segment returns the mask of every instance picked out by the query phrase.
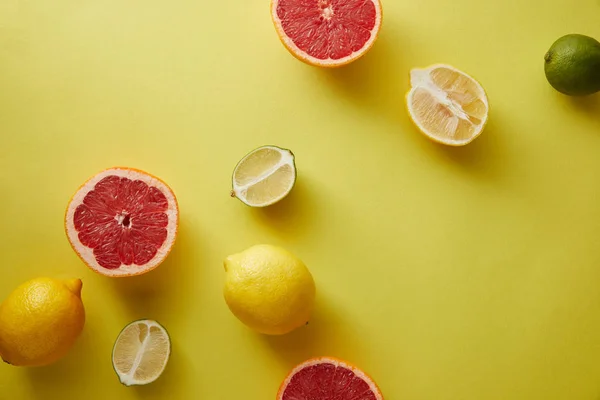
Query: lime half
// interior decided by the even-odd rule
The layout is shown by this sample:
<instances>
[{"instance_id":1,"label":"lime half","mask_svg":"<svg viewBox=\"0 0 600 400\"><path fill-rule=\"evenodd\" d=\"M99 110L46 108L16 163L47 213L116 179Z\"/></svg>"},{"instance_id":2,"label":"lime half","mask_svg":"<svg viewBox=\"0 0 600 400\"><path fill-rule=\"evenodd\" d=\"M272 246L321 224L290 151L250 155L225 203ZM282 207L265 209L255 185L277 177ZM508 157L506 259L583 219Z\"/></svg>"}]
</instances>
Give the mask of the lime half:
<instances>
[{"instance_id":1,"label":"lime half","mask_svg":"<svg viewBox=\"0 0 600 400\"><path fill-rule=\"evenodd\" d=\"M122 384L128 386L150 384L160 377L166 367L171 351L171 346L168 333L158 322L151 320L139 320L127 325L120 333L114 345L112 357L113 366Z\"/></svg>"},{"instance_id":2,"label":"lime half","mask_svg":"<svg viewBox=\"0 0 600 400\"><path fill-rule=\"evenodd\" d=\"M266 207L279 201L289 194L295 184L296 174L295 159L293 153L289 150L273 146L264 146L254 150L245 156L237 165L233 173L232 182L233 189L231 193L232 197L236 197L244 203L253 207Z\"/></svg>"}]
</instances>

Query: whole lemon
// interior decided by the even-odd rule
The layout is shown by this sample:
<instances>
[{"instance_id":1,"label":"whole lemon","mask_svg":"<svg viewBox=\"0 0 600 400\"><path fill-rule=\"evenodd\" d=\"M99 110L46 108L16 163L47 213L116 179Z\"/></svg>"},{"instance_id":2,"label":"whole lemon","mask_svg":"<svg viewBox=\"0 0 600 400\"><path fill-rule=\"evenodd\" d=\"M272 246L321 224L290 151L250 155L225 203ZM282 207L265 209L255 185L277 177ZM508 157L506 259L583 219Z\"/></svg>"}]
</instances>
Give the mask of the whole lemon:
<instances>
[{"instance_id":1,"label":"whole lemon","mask_svg":"<svg viewBox=\"0 0 600 400\"><path fill-rule=\"evenodd\" d=\"M225 300L233 314L245 324L256 331L266 334L275 335L285 334L307 323L311 315L315 299L315 285L312 275L302 261L292 254L284 249L269 245L259 245L250 248L240 253L229 256L224 262L226 274L226 281L224 289Z\"/></svg>"},{"instance_id":2,"label":"whole lemon","mask_svg":"<svg viewBox=\"0 0 600 400\"><path fill-rule=\"evenodd\" d=\"M50 278L37 278L22 284L9 295L0 306L0 356L5 362L17 366L42 366L50 364L65 356L83 329L85 318L84 307L81 298L82 281L78 279L63 281Z\"/></svg>"}]
</instances>

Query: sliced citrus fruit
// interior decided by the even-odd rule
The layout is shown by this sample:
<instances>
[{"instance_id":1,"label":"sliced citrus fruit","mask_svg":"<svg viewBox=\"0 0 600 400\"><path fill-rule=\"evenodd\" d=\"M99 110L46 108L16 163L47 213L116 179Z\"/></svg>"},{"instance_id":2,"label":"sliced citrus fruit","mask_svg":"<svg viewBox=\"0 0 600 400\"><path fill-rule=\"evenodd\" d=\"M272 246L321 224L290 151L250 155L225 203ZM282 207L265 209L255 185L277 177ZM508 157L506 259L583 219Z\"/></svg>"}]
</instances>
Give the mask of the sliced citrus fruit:
<instances>
[{"instance_id":1,"label":"sliced citrus fruit","mask_svg":"<svg viewBox=\"0 0 600 400\"><path fill-rule=\"evenodd\" d=\"M236 197L246 204L253 207L263 207L273 204L282 199L291 191L295 183L296 176L295 158L292 151L274 146L264 146L254 150L245 156L237 165L234 170L232 180L233 189L231 193L231 197Z\"/></svg>"},{"instance_id":2,"label":"sliced citrus fruit","mask_svg":"<svg viewBox=\"0 0 600 400\"><path fill-rule=\"evenodd\" d=\"M160 377L166 367L171 351L170 339L166 330L158 322L151 320L140 320L131 323L124 328L119 335L113 347L112 359L113 367L123 385L128 386L150 384Z\"/></svg>"},{"instance_id":3,"label":"sliced citrus fruit","mask_svg":"<svg viewBox=\"0 0 600 400\"><path fill-rule=\"evenodd\" d=\"M487 122L489 107L486 94L482 86L475 79L451 66L447 65L435 65L425 69L413 69L410 74L411 83L412 87L407 96L407 105L410 116L415 124L421 132L434 141L447 145L458 146L468 144L481 134Z\"/></svg>"},{"instance_id":4,"label":"sliced citrus fruit","mask_svg":"<svg viewBox=\"0 0 600 400\"><path fill-rule=\"evenodd\" d=\"M144 172L129 168L112 168L97 174L81 186L72 198L67 208L65 219L65 229L72 247L86 265L98 273L111 277L130 276L142 274L155 268L166 258L172 247L176 238L178 226L178 204L172 191L164 182L153 176Z\"/></svg>"},{"instance_id":5,"label":"sliced citrus fruit","mask_svg":"<svg viewBox=\"0 0 600 400\"><path fill-rule=\"evenodd\" d=\"M272 19L280 39L286 48L298 59L312 65L326 67L338 67L349 63L363 56L372 46L377 38L381 26L382 16L381 4L379 0L272 0L271 5Z\"/></svg>"},{"instance_id":6,"label":"sliced citrus fruit","mask_svg":"<svg viewBox=\"0 0 600 400\"><path fill-rule=\"evenodd\" d=\"M383 400L382 394L374 381L360 369L346 362L334 358L325 357L308 360L294 368L282 383L277 396L277 400L297 400L301 399L320 400Z\"/></svg>"}]
</instances>

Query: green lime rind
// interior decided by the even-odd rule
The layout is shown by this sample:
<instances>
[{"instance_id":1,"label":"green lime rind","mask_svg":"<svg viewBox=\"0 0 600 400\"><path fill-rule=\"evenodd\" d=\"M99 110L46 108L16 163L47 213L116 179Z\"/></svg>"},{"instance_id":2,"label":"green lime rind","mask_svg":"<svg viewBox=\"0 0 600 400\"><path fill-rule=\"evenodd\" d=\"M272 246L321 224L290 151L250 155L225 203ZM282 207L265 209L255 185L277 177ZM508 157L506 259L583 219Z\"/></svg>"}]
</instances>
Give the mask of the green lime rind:
<instances>
[{"instance_id":1,"label":"green lime rind","mask_svg":"<svg viewBox=\"0 0 600 400\"><path fill-rule=\"evenodd\" d=\"M600 91L600 43L595 39L588 36L577 34L571 34L559 38L551 47L544 57L545 61L545 72L548 82L558 91L564 94L572 96L584 96L593 94Z\"/></svg>"},{"instance_id":2,"label":"green lime rind","mask_svg":"<svg viewBox=\"0 0 600 400\"><path fill-rule=\"evenodd\" d=\"M144 322L151 322L161 327L166 333L170 344L171 340L171 337L167 329L162 324L155 320L149 319L139 319L133 321L122 328L113 345L113 348L111 354L111 363L114 371L119 379L120 383L127 387L134 386L141 386L149 384L155 382L164 372L164 370L168 364L172 352L171 348L172 346L170 345L165 363L165 367L161 373L156 376L153 380L147 382L141 383L133 383L129 384L121 380L121 377L114 364L114 360L116 345L118 340L126 329L132 325L137 323Z\"/></svg>"},{"instance_id":3,"label":"green lime rind","mask_svg":"<svg viewBox=\"0 0 600 400\"><path fill-rule=\"evenodd\" d=\"M276 203L282 200L289 195L289 194L295 186L298 174L296 164L295 156L293 152L289 149L282 147L274 145L264 145L254 149L246 154L235 166L232 175L232 189L230 193L231 197L239 199L241 202L250 207L257 208L262 208L267 207ZM277 149L283 152L289 152L292 157L292 164L294 172L293 182L288 190L281 196L268 203L258 205L250 204L243 199L236 195L235 190L235 175L238 168L250 155L264 148L272 148Z\"/></svg>"}]
</instances>

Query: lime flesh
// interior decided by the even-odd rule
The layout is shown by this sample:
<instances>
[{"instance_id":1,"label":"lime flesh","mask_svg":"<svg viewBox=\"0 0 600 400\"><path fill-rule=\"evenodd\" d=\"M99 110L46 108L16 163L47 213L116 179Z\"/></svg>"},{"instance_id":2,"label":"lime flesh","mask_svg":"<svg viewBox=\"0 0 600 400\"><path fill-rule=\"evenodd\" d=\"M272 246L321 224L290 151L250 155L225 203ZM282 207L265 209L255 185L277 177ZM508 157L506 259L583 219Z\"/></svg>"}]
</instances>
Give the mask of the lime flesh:
<instances>
[{"instance_id":1,"label":"lime flesh","mask_svg":"<svg viewBox=\"0 0 600 400\"><path fill-rule=\"evenodd\" d=\"M127 386L150 384L160 377L164 370L170 357L171 347L169 336L166 330L158 322L151 320L139 320L131 323L122 330L115 343L112 356L113 367L118 376L121 383Z\"/></svg>"},{"instance_id":2,"label":"lime flesh","mask_svg":"<svg viewBox=\"0 0 600 400\"><path fill-rule=\"evenodd\" d=\"M251 207L264 207L274 204L287 196L294 186L296 178L295 156L290 150L274 146L261 146L248 154L236 165L232 179L232 190L231 195Z\"/></svg>"}]
</instances>

